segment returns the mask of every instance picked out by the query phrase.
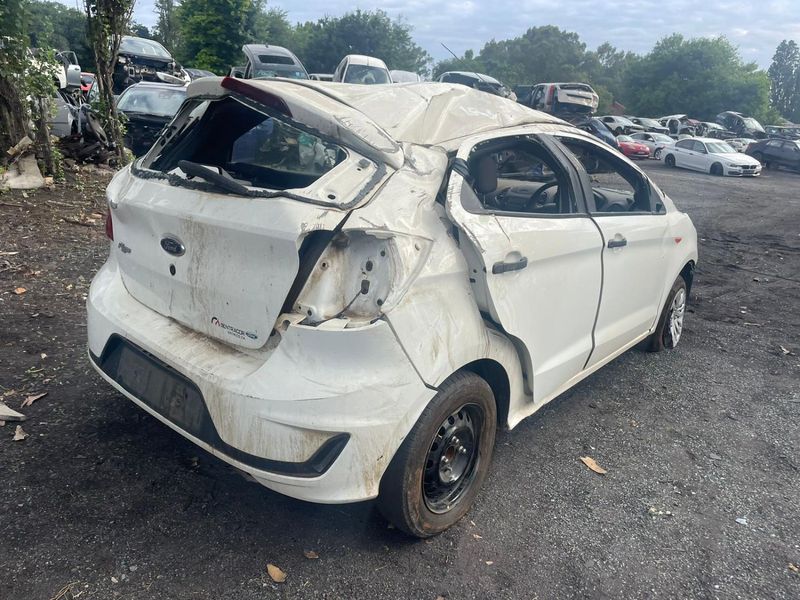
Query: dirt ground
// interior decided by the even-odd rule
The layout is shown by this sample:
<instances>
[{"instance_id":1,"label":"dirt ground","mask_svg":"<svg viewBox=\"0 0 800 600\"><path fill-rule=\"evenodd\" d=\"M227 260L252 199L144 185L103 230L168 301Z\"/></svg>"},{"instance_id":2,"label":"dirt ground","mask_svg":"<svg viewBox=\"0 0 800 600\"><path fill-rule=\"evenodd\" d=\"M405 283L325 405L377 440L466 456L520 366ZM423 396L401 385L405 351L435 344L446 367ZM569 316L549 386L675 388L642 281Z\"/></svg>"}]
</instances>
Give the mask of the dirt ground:
<instances>
[{"instance_id":1,"label":"dirt ground","mask_svg":"<svg viewBox=\"0 0 800 600\"><path fill-rule=\"evenodd\" d=\"M48 392L25 409L27 440L13 441L15 423L0 427L0 598L18 600L59 598L204 599L318 598L702 598L800 598L800 174L768 171L754 180L723 179L649 163L646 168L664 190L693 218L700 236L700 257L687 327L679 349L658 355L632 350L498 439L490 477L469 516L445 534L428 541L412 541L387 526L371 503L323 507L288 499L252 483L148 416L107 385L90 369L85 354L85 299L90 279L107 254L102 215L107 172L69 173L69 185L27 194L0 194L0 393L14 409L28 396ZM286 583L274 585L265 572L270 562L287 572ZM578 460L590 455L609 472L598 476Z\"/></svg>"}]
</instances>

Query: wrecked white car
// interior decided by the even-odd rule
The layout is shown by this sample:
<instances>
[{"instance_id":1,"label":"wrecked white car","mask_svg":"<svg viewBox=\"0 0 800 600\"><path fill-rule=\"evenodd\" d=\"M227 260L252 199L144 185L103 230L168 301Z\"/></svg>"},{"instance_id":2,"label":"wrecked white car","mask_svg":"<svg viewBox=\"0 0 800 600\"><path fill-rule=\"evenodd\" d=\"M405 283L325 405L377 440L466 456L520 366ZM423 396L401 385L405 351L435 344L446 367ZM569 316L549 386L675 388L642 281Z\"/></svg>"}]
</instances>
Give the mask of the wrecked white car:
<instances>
[{"instance_id":1,"label":"wrecked white car","mask_svg":"<svg viewBox=\"0 0 800 600\"><path fill-rule=\"evenodd\" d=\"M376 498L384 515L405 532L423 537L443 531L467 512L488 472L497 426L509 428L640 341L655 350L677 346L698 249L693 225L638 167L595 138L563 122L510 101L458 85L427 83L372 87L304 81L205 78L190 84L184 105L149 153L116 175L108 188L110 256L93 281L88 301L88 349L92 364L111 385L171 428L273 490L304 500L334 504Z\"/></svg>"}]
</instances>

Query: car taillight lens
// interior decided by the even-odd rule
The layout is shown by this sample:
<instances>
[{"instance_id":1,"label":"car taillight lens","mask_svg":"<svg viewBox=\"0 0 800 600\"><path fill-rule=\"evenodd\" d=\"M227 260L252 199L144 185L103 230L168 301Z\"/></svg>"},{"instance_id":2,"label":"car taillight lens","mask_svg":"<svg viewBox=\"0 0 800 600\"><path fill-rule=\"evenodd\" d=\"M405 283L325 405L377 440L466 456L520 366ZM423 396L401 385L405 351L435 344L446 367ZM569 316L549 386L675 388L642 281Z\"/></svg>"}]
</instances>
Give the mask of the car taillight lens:
<instances>
[{"instance_id":1,"label":"car taillight lens","mask_svg":"<svg viewBox=\"0 0 800 600\"><path fill-rule=\"evenodd\" d=\"M348 326L368 324L397 304L426 262L431 246L430 239L384 231L358 229L338 233L319 258L295 304L294 311L304 315L304 324L315 325L334 318L348 319Z\"/></svg>"},{"instance_id":2,"label":"car taillight lens","mask_svg":"<svg viewBox=\"0 0 800 600\"><path fill-rule=\"evenodd\" d=\"M106 216L105 225L105 232L107 237L112 241L114 240L113 229L113 224L111 210L109 209Z\"/></svg>"}]
</instances>

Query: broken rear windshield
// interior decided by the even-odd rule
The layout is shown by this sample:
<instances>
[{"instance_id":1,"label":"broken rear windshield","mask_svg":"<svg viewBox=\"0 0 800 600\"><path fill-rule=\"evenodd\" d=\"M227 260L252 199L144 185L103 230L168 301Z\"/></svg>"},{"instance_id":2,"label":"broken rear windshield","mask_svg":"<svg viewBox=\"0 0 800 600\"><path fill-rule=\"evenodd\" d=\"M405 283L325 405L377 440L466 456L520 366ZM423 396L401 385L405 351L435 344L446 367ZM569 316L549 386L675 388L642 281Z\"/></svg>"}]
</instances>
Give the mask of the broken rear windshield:
<instances>
[{"instance_id":1,"label":"broken rear windshield","mask_svg":"<svg viewBox=\"0 0 800 600\"><path fill-rule=\"evenodd\" d=\"M346 155L344 149L296 127L281 119L266 114L232 98L190 104L183 109L191 112L185 121L179 117L174 123L180 128L157 156L146 158L141 166L165 173L178 173L178 162L183 160L223 170L244 186L277 190L307 187L343 160Z\"/></svg>"}]
</instances>

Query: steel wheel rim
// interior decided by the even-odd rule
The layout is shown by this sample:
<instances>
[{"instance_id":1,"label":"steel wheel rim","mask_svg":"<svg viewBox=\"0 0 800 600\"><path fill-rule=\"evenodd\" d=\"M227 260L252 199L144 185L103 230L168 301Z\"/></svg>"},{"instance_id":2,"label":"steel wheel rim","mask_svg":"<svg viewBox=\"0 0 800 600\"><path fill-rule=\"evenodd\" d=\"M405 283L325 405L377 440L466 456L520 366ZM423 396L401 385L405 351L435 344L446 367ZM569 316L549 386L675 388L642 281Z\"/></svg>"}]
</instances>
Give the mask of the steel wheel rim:
<instances>
[{"instance_id":1,"label":"steel wheel rim","mask_svg":"<svg viewBox=\"0 0 800 600\"><path fill-rule=\"evenodd\" d=\"M446 417L435 432L425 459L423 474L422 489L423 500L430 511L437 514L443 514L450 510L459 502L470 487L478 470L480 441L484 422L483 408L475 404L465 404Z\"/></svg>"},{"instance_id":2,"label":"steel wheel rim","mask_svg":"<svg viewBox=\"0 0 800 600\"><path fill-rule=\"evenodd\" d=\"M686 293L685 289L680 289L675 295L671 306L669 320L669 331L671 340L674 345L678 343L682 333L685 312L686 302Z\"/></svg>"}]
</instances>

